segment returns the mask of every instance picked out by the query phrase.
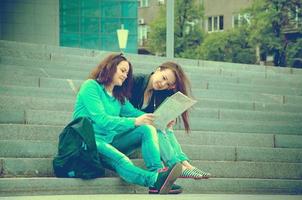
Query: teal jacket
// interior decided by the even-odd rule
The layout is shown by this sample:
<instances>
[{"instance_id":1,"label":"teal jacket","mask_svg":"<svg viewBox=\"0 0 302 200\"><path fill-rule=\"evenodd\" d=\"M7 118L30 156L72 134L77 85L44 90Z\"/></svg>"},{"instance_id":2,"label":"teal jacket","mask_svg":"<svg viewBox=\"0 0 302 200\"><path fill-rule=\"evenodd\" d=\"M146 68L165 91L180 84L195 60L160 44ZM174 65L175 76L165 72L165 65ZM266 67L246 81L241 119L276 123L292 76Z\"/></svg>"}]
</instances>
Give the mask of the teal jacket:
<instances>
[{"instance_id":1,"label":"teal jacket","mask_svg":"<svg viewBox=\"0 0 302 200\"><path fill-rule=\"evenodd\" d=\"M115 135L128 131L135 128L135 118L143 114L143 112L133 107L131 103L127 99L123 105L115 98L107 93L105 89L104 85L98 83L96 80L88 79L82 84L79 92L78 92L73 114L74 119L81 117L88 117L92 122L96 140L103 140L108 143L111 143Z\"/></svg>"}]
</instances>

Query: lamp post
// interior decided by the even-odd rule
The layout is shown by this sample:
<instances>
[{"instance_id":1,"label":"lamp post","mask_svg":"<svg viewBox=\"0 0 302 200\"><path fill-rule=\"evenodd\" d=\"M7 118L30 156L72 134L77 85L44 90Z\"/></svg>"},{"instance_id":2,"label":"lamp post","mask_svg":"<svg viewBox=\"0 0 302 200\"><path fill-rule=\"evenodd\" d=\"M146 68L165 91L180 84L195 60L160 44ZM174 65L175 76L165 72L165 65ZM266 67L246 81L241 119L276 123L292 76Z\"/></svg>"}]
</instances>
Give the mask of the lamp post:
<instances>
[{"instance_id":1,"label":"lamp post","mask_svg":"<svg viewBox=\"0 0 302 200\"><path fill-rule=\"evenodd\" d=\"M126 29L124 29L124 24L121 24L121 29L117 29L117 34L119 45L120 50L123 54L123 51L126 47L127 46L128 32L130 32Z\"/></svg>"},{"instance_id":2,"label":"lamp post","mask_svg":"<svg viewBox=\"0 0 302 200\"><path fill-rule=\"evenodd\" d=\"M166 3L167 1L166 22L167 26L166 31L166 57L170 58L174 58L174 0L167 0Z\"/></svg>"}]
</instances>

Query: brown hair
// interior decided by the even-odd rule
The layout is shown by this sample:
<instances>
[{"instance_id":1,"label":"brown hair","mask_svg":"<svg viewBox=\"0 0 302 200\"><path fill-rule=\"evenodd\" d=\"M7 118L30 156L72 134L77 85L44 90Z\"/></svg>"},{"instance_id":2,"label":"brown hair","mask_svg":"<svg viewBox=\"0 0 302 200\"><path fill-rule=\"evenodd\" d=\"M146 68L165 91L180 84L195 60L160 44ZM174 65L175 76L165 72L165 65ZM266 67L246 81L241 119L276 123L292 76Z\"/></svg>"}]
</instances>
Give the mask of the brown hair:
<instances>
[{"instance_id":1,"label":"brown hair","mask_svg":"<svg viewBox=\"0 0 302 200\"><path fill-rule=\"evenodd\" d=\"M191 87L190 81L189 80L185 74L183 70L179 64L172 62L166 62L159 66L160 70L163 70L168 69L172 70L174 74L176 79L175 84L175 88L172 90L176 93L178 91L179 91L188 96L192 96ZM188 111L184 111L186 112L182 113L182 119L186 132L188 132L190 131L189 120L189 116Z\"/></svg>"},{"instance_id":2,"label":"brown hair","mask_svg":"<svg viewBox=\"0 0 302 200\"><path fill-rule=\"evenodd\" d=\"M117 99L123 104L125 103L125 99L127 99L130 97L132 84L132 66L130 62L121 54L111 54L108 56L99 64L93 69L88 78L93 79L106 86L110 84L112 81L112 79L117 70L117 67L120 62L124 61L128 62L129 66L129 69L127 77L121 86L115 86L113 90L113 96Z\"/></svg>"}]
</instances>

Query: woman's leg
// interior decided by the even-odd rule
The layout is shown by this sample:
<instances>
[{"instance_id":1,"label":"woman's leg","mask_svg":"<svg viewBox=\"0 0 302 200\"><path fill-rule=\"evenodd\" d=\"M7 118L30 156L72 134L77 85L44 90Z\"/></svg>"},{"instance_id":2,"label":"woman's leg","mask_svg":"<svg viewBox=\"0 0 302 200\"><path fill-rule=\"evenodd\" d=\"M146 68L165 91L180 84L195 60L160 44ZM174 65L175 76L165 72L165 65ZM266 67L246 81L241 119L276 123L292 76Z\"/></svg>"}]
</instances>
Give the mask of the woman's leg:
<instances>
[{"instance_id":1,"label":"woman's leg","mask_svg":"<svg viewBox=\"0 0 302 200\"><path fill-rule=\"evenodd\" d=\"M130 183L136 184L149 187L153 185L156 181L158 176L158 172L152 172L145 170L135 166L129 159L129 158L114 147L112 145L105 142L101 140L97 140L96 143L98 151L101 155L103 163L113 169L126 181Z\"/></svg>"},{"instance_id":2,"label":"woman's leg","mask_svg":"<svg viewBox=\"0 0 302 200\"><path fill-rule=\"evenodd\" d=\"M210 173L206 172L195 167L190 164L189 159L185 153L182 150L181 146L177 140L173 131L167 130L166 134L169 139L170 143L174 150L177 157L181 162L183 166L183 172L181 177L186 178L200 179L204 178L208 178L212 175Z\"/></svg>"},{"instance_id":3,"label":"woman's leg","mask_svg":"<svg viewBox=\"0 0 302 200\"><path fill-rule=\"evenodd\" d=\"M177 164L169 169L162 169L155 172L151 172L137 167L130 161L128 157L111 145L101 140L97 140L96 142L98 150L102 156L102 160L104 164L116 170L117 173L126 181L130 183L137 184L154 188L158 193L163 194L168 194L172 186L175 181L181 174L182 169L181 164ZM148 148L155 144L144 144L145 141L151 140L148 142L154 142L154 138L157 138L157 133L152 132L153 137L150 139L150 134L146 134L142 133L142 131L149 133L151 129L147 127L143 127L136 131L143 136L143 145L152 145ZM151 163L157 163L157 165L161 165L159 154L159 148L157 143L157 147L154 153L156 154L158 158L155 158L156 162L147 161ZM119 143L115 141L115 146ZM118 138L123 140L123 137ZM123 148L123 145L119 146ZM131 146L132 145L130 141Z\"/></svg>"},{"instance_id":4,"label":"woman's leg","mask_svg":"<svg viewBox=\"0 0 302 200\"><path fill-rule=\"evenodd\" d=\"M190 160L189 159L187 155L183 152L181 146L178 141L176 137L175 136L174 132L170 130L167 130L166 133L168 139L177 157L181 162L186 161Z\"/></svg>"},{"instance_id":5,"label":"woman's leg","mask_svg":"<svg viewBox=\"0 0 302 200\"><path fill-rule=\"evenodd\" d=\"M171 143L170 139L167 134L162 132L163 131L157 130L158 132L158 136L160 152L161 158L168 167L170 167L177 163L181 162L181 161L178 156L178 155L175 150Z\"/></svg>"},{"instance_id":6,"label":"woman's leg","mask_svg":"<svg viewBox=\"0 0 302 200\"><path fill-rule=\"evenodd\" d=\"M142 156L144 160L146 166L149 171L157 171L163 167L160 158L160 152L159 148L157 132L155 128L153 126L147 125L142 125L128 132L119 135L115 137L112 143L112 145L120 151L127 155L131 153L136 149L141 147L142 152Z\"/></svg>"}]
</instances>

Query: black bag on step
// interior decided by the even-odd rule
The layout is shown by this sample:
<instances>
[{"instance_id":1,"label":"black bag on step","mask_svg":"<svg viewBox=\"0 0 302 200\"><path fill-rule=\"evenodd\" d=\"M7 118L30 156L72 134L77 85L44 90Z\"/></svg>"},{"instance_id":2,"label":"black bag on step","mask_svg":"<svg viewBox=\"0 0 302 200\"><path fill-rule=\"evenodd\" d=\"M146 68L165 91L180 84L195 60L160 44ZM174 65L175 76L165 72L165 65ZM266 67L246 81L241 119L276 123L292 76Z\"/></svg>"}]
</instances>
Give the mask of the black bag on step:
<instances>
[{"instance_id":1,"label":"black bag on step","mask_svg":"<svg viewBox=\"0 0 302 200\"><path fill-rule=\"evenodd\" d=\"M96 147L95 138L93 129L90 119L83 117L81 117L74 120L67 125L60 134L59 139L58 152L53 161L53 167L56 177L70 177L77 178L90 179L104 176L104 168L101 163L100 159L99 154Z\"/></svg>"}]
</instances>

